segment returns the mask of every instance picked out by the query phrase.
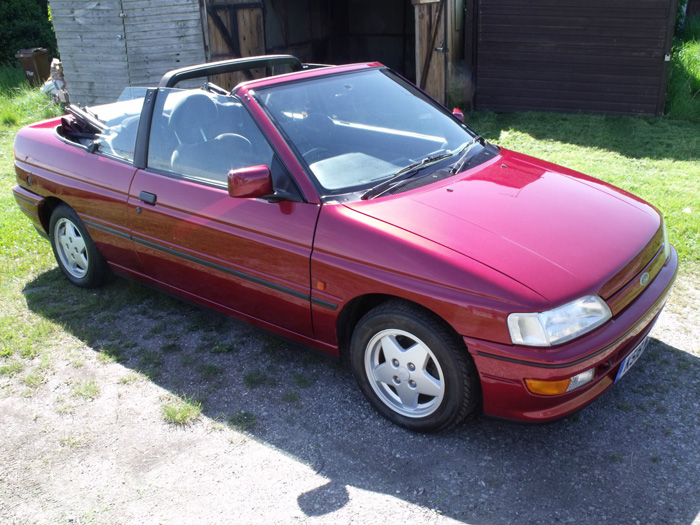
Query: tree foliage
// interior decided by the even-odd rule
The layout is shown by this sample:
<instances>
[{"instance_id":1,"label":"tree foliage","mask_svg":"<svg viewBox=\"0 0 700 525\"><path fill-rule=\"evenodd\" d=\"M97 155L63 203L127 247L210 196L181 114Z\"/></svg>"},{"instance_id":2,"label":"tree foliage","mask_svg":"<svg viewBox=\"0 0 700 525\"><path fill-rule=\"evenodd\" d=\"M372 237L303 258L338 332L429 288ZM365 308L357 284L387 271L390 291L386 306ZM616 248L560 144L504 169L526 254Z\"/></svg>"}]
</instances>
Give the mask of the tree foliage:
<instances>
[{"instance_id":1,"label":"tree foliage","mask_svg":"<svg viewBox=\"0 0 700 525\"><path fill-rule=\"evenodd\" d=\"M0 63L8 63L15 60L15 54L21 49L37 47L45 47L52 56L57 56L57 46L52 24L49 18L48 5L45 0L0 0Z\"/></svg>"}]
</instances>

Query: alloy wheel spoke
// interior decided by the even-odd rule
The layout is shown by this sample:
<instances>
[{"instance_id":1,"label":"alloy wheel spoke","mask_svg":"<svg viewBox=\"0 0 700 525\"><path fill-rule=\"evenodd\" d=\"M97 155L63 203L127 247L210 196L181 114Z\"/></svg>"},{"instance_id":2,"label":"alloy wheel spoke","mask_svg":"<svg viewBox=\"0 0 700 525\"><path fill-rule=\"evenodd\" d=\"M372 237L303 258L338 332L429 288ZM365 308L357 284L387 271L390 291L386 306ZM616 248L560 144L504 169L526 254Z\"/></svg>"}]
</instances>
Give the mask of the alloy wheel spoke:
<instances>
[{"instance_id":1,"label":"alloy wheel spoke","mask_svg":"<svg viewBox=\"0 0 700 525\"><path fill-rule=\"evenodd\" d=\"M75 266L78 268L83 271L87 271L88 265L87 257L86 255L86 251L84 250L76 254L75 262Z\"/></svg>"},{"instance_id":2,"label":"alloy wheel spoke","mask_svg":"<svg viewBox=\"0 0 700 525\"><path fill-rule=\"evenodd\" d=\"M389 385L393 384L393 379L395 372L389 361L386 361L376 366L373 370L373 374L375 379L381 382Z\"/></svg>"},{"instance_id":3,"label":"alloy wheel spoke","mask_svg":"<svg viewBox=\"0 0 700 525\"><path fill-rule=\"evenodd\" d=\"M414 364L416 370L424 370L429 362L430 356L427 348L422 343L416 343L404 351L403 360Z\"/></svg>"},{"instance_id":4,"label":"alloy wheel spoke","mask_svg":"<svg viewBox=\"0 0 700 525\"><path fill-rule=\"evenodd\" d=\"M414 388L410 387L407 381L403 381L398 385L396 385L396 390L402 403L406 409L413 409L417 408L418 404L418 400L419 392Z\"/></svg>"},{"instance_id":5,"label":"alloy wheel spoke","mask_svg":"<svg viewBox=\"0 0 700 525\"><path fill-rule=\"evenodd\" d=\"M74 249L78 253L85 252L86 248L85 242L83 238L78 231L73 228L74 232L72 236L73 242L72 244Z\"/></svg>"},{"instance_id":6,"label":"alloy wheel spoke","mask_svg":"<svg viewBox=\"0 0 700 525\"><path fill-rule=\"evenodd\" d=\"M418 373L411 375L411 379L416 383L416 391L420 394L435 397L439 396L442 392L442 382L438 379L429 374L426 370L423 370Z\"/></svg>"},{"instance_id":7,"label":"alloy wheel spoke","mask_svg":"<svg viewBox=\"0 0 700 525\"><path fill-rule=\"evenodd\" d=\"M400 361L402 359L402 355L404 351L396 339L396 336L392 335L382 337L381 342L382 351L383 351L386 362L390 362L395 359Z\"/></svg>"}]
</instances>

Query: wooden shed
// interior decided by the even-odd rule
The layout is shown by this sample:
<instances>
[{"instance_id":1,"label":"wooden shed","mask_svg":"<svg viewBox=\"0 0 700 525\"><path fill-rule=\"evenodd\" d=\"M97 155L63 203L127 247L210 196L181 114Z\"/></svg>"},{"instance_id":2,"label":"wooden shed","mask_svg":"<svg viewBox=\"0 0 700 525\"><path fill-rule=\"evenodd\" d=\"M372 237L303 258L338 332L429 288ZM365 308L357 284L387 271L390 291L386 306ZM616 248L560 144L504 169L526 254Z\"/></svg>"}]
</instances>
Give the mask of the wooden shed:
<instances>
[{"instance_id":1,"label":"wooden shed","mask_svg":"<svg viewBox=\"0 0 700 525\"><path fill-rule=\"evenodd\" d=\"M272 53L291 53L305 62L336 63L379 61L395 69L445 104L507 111L528 109L628 113L658 113L663 110L668 64L676 0L596 0L574 3L562 0L328 0L49 0L71 100L87 105L115 100L125 87L154 85L167 70L202 62ZM227 89L252 76L242 74L211 79Z\"/></svg>"},{"instance_id":2,"label":"wooden shed","mask_svg":"<svg viewBox=\"0 0 700 525\"><path fill-rule=\"evenodd\" d=\"M205 62L207 58L200 6L198 0L49 0L59 50L71 100L81 104L95 104L115 101L126 87L155 85L165 71L188 65Z\"/></svg>"},{"instance_id":3,"label":"wooden shed","mask_svg":"<svg viewBox=\"0 0 700 525\"><path fill-rule=\"evenodd\" d=\"M466 43L475 89L474 105L478 109L501 111L540 110L635 114L663 114L666 93L667 79L676 12L676 0L588 0L584 3L555 0L473 0L467 15L474 30Z\"/></svg>"},{"instance_id":4,"label":"wooden shed","mask_svg":"<svg viewBox=\"0 0 700 525\"><path fill-rule=\"evenodd\" d=\"M342 63L365 61L381 61L422 85L439 99L445 100L446 70L463 52L461 41L452 38L461 33L456 28L463 11L462 0L284 0L87 0L49 0L61 58L72 101L84 104L104 103L115 100L126 86L154 86L163 73L171 69L208 61L270 53L292 53L305 62ZM247 76L213 79L229 88Z\"/></svg>"}]
</instances>

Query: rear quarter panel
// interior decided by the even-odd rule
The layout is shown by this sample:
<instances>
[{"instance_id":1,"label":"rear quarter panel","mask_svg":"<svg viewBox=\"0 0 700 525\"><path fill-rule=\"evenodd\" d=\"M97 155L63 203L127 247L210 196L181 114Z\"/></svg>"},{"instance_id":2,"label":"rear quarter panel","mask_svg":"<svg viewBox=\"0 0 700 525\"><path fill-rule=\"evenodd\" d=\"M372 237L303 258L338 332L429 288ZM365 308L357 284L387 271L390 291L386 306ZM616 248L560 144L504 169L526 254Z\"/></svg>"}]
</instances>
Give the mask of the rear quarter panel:
<instances>
[{"instance_id":1,"label":"rear quarter panel","mask_svg":"<svg viewBox=\"0 0 700 525\"><path fill-rule=\"evenodd\" d=\"M65 141L58 136L54 128L61 123L59 118L25 127L17 133L14 145L16 178L19 186L43 198L38 211L44 228L48 229L49 217L44 208L51 198L65 203L76 211L85 224L101 252L110 263L132 266L135 262L128 231L126 202L130 185L136 170L130 164L88 152L85 148Z\"/></svg>"}]
</instances>

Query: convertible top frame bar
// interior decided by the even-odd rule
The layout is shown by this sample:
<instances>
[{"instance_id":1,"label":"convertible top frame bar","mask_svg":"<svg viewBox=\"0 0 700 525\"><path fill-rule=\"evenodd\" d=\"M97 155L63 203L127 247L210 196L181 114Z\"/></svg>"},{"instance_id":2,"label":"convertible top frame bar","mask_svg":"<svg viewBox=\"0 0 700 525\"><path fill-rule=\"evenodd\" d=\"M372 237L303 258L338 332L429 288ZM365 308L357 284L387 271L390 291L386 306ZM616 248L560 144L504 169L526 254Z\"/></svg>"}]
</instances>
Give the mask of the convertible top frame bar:
<instances>
[{"instance_id":1,"label":"convertible top frame bar","mask_svg":"<svg viewBox=\"0 0 700 525\"><path fill-rule=\"evenodd\" d=\"M300 71L306 69L311 69L326 66L319 64L303 64L298 58L291 55L266 55L262 56L250 57L236 59L226 60L190 66L167 72L161 79L159 83L159 87L164 88L172 88L181 81L214 75L258 68L263 68L286 65L290 65L293 71Z\"/></svg>"}]
</instances>

